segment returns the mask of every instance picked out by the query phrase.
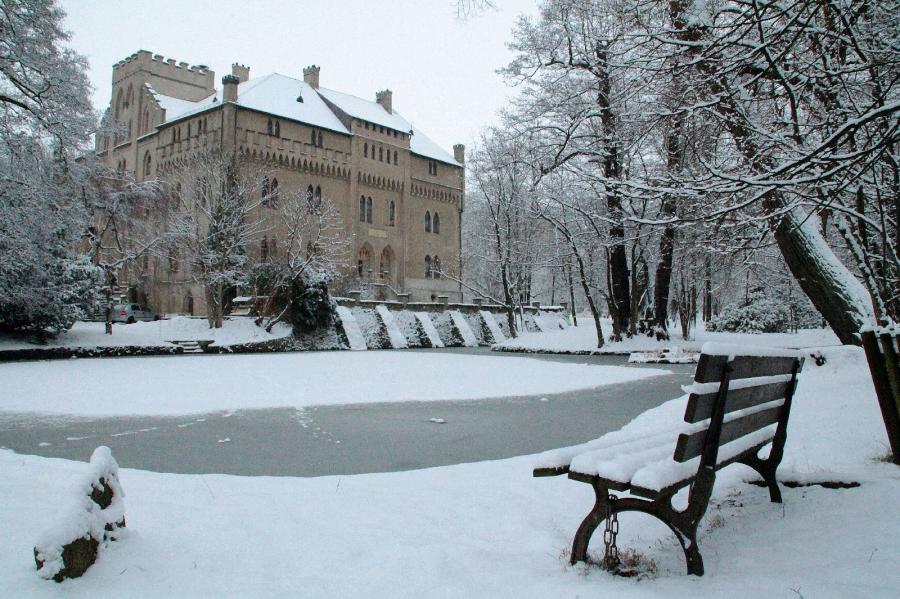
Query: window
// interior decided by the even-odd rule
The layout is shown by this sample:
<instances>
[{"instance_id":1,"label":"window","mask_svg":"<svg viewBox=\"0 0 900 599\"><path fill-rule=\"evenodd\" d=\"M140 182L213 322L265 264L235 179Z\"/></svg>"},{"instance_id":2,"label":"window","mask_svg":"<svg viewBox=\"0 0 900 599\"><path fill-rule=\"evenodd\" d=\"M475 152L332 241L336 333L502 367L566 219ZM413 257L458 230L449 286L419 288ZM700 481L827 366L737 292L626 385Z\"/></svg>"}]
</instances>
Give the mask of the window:
<instances>
[{"instance_id":1,"label":"window","mask_svg":"<svg viewBox=\"0 0 900 599\"><path fill-rule=\"evenodd\" d=\"M261 241L260 250L260 259L264 262L268 260L269 254L269 250L268 241L267 237L263 237Z\"/></svg>"},{"instance_id":2,"label":"window","mask_svg":"<svg viewBox=\"0 0 900 599\"><path fill-rule=\"evenodd\" d=\"M398 165L398 152L395 150L394 149L393 155L393 159L394 165Z\"/></svg>"},{"instance_id":3,"label":"window","mask_svg":"<svg viewBox=\"0 0 900 599\"><path fill-rule=\"evenodd\" d=\"M429 161L429 175L437 176L438 172L437 162L435 161Z\"/></svg>"},{"instance_id":4,"label":"window","mask_svg":"<svg viewBox=\"0 0 900 599\"><path fill-rule=\"evenodd\" d=\"M435 256L432 261L432 274L433 278L437 279L441 278L441 262L438 256Z\"/></svg>"},{"instance_id":5,"label":"window","mask_svg":"<svg viewBox=\"0 0 900 599\"><path fill-rule=\"evenodd\" d=\"M269 201L268 205L272 208L277 208L279 201L278 190L279 184L277 178L273 178L271 185L269 197Z\"/></svg>"},{"instance_id":6,"label":"window","mask_svg":"<svg viewBox=\"0 0 900 599\"><path fill-rule=\"evenodd\" d=\"M277 258L278 253L277 244L277 238L273 237L273 238L269 240L269 249L268 247L270 257Z\"/></svg>"},{"instance_id":7,"label":"window","mask_svg":"<svg viewBox=\"0 0 900 599\"><path fill-rule=\"evenodd\" d=\"M424 260L425 272L424 274L425 278L432 278L432 263L430 255L426 255Z\"/></svg>"},{"instance_id":8,"label":"window","mask_svg":"<svg viewBox=\"0 0 900 599\"><path fill-rule=\"evenodd\" d=\"M187 128L187 138L189 138L191 137L192 127L191 123L188 123Z\"/></svg>"},{"instance_id":9,"label":"window","mask_svg":"<svg viewBox=\"0 0 900 599\"><path fill-rule=\"evenodd\" d=\"M389 226L395 226L395 202L390 200L389 209Z\"/></svg>"},{"instance_id":10,"label":"window","mask_svg":"<svg viewBox=\"0 0 900 599\"><path fill-rule=\"evenodd\" d=\"M318 132L317 139L317 146L321 148L322 147L324 147L323 139L323 135L322 132Z\"/></svg>"},{"instance_id":11,"label":"window","mask_svg":"<svg viewBox=\"0 0 900 599\"><path fill-rule=\"evenodd\" d=\"M174 274L178 272L179 268L179 264L178 255L174 250L173 252L169 254L168 260L169 264L169 269L170 273Z\"/></svg>"},{"instance_id":12,"label":"window","mask_svg":"<svg viewBox=\"0 0 900 599\"><path fill-rule=\"evenodd\" d=\"M318 145L317 144L317 140L316 131L312 129L311 134L311 144L314 146Z\"/></svg>"},{"instance_id":13,"label":"window","mask_svg":"<svg viewBox=\"0 0 900 599\"><path fill-rule=\"evenodd\" d=\"M273 123L272 119L268 119L267 126L267 134L269 135L273 135L274 130Z\"/></svg>"},{"instance_id":14,"label":"window","mask_svg":"<svg viewBox=\"0 0 900 599\"><path fill-rule=\"evenodd\" d=\"M425 226L425 232L429 234L432 230L432 225L431 216L430 212L426 211L425 216L424 222Z\"/></svg>"},{"instance_id":15,"label":"window","mask_svg":"<svg viewBox=\"0 0 900 599\"><path fill-rule=\"evenodd\" d=\"M440 234L440 219L438 213L434 213L432 221L432 232L436 234Z\"/></svg>"},{"instance_id":16,"label":"window","mask_svg":"<svg viewBox=\"0 0 900 599\"><path fill-rule=\"evenodd\" d=\"M366 222L365 212L366 214L366 201L365 196L361 195L359 202L359 222Z\"/></svg>"},{"instance_id":17,"label":"window","mask_svg":"<svg viewBox=\"0 0 900 599\"><path fill-rule=\"evenodd\" d=\"M368 156L368 144L366 143L364 143L364 157L367 158Z\"/></svg>"},{"instance_id":18,"label":"window","mask_svg":"<svg viewBox=\"0 0 900 599\"><path fill-rule=\"evenodd\" d=\"M373 223L373 201L371 196L367 198L366 205L366 221L369 225Z\"/></svg>"},{"instance_id":19,"label":"window","mask_svg":"<svg viewBox=\"0 0 900 599\"><path fill-rule=\"evenodd\" d=\"M379 148L379 161L382 161L383 163L383 148Z\"/></svg>"},{"instance_id":20,"label":"window","mask_svg":"<svg viewBox=\"0 0 900 599\"><path fill-rule=\"evenodd\" d=\"M261 200L261 204L268 207L269 201L269 197L271 192L271 188L270 181L268 177L264 177L262 181Z\"/></svg>"},{"instance_id":21,"label":"window","mask_svg":"<svg viewBox=\"0 0 900 599\"><path fill-rule=\"evenodd\" d=\"M314 204L317 209L320 205L321 207L322 199L322 192L321 187L317 185L315 189L315 193Z\"/></svg>"},{"instance_id":22,"label":"window","mask_svg":"<svg viewBox=\"0 0 900 599\"><path fill-rule=\"evenodd\" d=\"M274 136L278 138L280 138L280 122L276 120L274 124Z\"/></svg>"},{"instance_id":23,"label":"window","mask_svg":"<svg viewBox=\"0 0 900 599\"><path fill-rule=\"evenodd\" d=\"M147 152L144 159L144 170L143 175L145 178L150 177L151 173L152 162L151 153Z\"/></svg>"}]
</instances>

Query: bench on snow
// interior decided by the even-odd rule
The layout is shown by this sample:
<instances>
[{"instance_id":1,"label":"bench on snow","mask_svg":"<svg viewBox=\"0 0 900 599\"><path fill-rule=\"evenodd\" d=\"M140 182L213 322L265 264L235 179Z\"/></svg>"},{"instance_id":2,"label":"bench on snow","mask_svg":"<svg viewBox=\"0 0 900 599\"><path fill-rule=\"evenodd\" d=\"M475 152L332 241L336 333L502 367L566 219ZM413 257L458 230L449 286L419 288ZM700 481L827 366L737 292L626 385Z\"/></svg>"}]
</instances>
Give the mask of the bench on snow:
<instances>
[{"instance_id":1,"label":"bench on snow","mask_svg":"<svg viewBox=\"0 0 900 599\"><path fill-rule=\"evenodd\" d=\"M662 423L652 429L615 431L582 445L545 452L539 456L533 474L537 477L567 474L570 479L591 484L596 496L595 505L584 519L574 537L570 563L586 562L589 540L600 523L626 510L643 512L658 518L674 532L685 553L688 574L703 575L704 566L697 542L697 529L710 500L717 470L734 463L745 464L760 473L768 488L772 502L781 502L781 494L776 479L776 470L782 458L791 403L802 361L795 352L762 349L707 343L703 347L687 401L683 422ZM677 511L672 504L673 495L685 487L689 487L687 508ZM772 446L764 459L757 453L768 444ZM612 495L610 491L627 492L629 496Z\"/></svg>"}]
</instances>

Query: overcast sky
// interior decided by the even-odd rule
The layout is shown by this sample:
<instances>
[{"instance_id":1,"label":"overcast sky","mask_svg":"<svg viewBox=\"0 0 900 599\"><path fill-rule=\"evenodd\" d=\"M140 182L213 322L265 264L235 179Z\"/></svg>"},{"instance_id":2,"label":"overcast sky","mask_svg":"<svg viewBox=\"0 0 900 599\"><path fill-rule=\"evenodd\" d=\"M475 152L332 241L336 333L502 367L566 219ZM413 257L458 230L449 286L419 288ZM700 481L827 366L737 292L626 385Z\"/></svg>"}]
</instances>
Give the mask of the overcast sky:
<instances>
[{"instance_id":1,"label":"overcast sky","mask_svg":"<svg viewBox=\"0 0 900 599\"><path fill-rule=\"evenodd\" d=\"M491 123L512 92L494 71L512 58L505 45L518 14L534 12L535 0L498 0L499 10L487 12L467 21L458 21L453 0L152 0L61 0L67 14L66 27L72 34L71 46L90 60L95 106L101 111L109 105L112 65L141 48L192 64L206 64L216 71L217 87L235 61L251 67L251 78L277 72L302 79L302 67L315 63L321 67L321 86L374 100L376 90L391 88L394 108L449 151L454 142L471 144L482 127Z\"/></svg>"}]
</instances>

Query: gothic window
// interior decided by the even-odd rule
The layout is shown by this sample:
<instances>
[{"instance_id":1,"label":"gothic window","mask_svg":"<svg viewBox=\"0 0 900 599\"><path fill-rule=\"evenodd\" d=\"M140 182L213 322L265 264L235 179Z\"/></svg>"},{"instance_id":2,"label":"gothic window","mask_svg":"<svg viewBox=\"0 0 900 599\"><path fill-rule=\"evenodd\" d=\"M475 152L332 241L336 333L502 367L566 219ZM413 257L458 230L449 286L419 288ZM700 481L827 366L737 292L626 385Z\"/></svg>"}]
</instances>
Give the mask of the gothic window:
<instances>
[{"instance_id":1,"label":"gothic window","mask_svg":"<svg viewBox=\"0 0 900 599\"><path fill-rule=\"evenodd\" d=\"M187 138L190 138L191 136L192 127L191 123L188 123L187 128Z\"/></svg>"},{"instance_id":2,"label":"gothic window","mask_svg":"<svg viewBox=\"0 0 900 599\"><path fill-rule=\"evenodd\" d=\"M398 152L395 150L393 153L393 157L394 165L398 165Z\"/></svg>"},{"instance_id":3,"label":"gothic window","mask_svg":"<svg viewBox=\"0 0 900 599\"><path fill-rule=\"evenodd\" d=\"M366 218L365 219L366 207L366 201L365 196L361 195L359 202L359 222L365 222Z\"/></svg>"},{"instance_id":4,"label":"gothic window","mask_svg":"<svg viewBox=\"0 0 900 599\"><path fill-rule=\"evenodd\" d=\"M267 134L269 135L273 135L274 130L273 126L273 122L272 119L268 119L267 124Z\"/></svg>"},{"instance_id":5,"label":"gothic window","mask_svg":"<svg viewBox=\"0 0 900 599\"><path fill-rule=\"evenodd\" d=\"M368 144L366 143L364 143L364 158L368 158Z\"/></svg>"},{"instance_id":6,"label":"gothic window","mask_svg":"<svg viewBox=\"0 0 900 599\"><path fill-rule=\"evenodd\" d=\"M430 255L426 255L424 261L424 270L425 270L424 274L425 278L432 278L432 263Z\"/></svg>"},{"instance_id":7,"label":"gothic window","mask_svg":"<svg viewBox=\"0 0 900 599\"><path fill-rule=\"evenodd\" d=\"M425 232L429 234L432 230L432 223L431 216L430 212L426 211L425 216L424 222L425 226Z\"/></svg>"},{"instance_id":8,"label":"gothic window","mask_svg":"<svg viewBox=\"0 0 900 599\"><path fill-rule=\"evenodd\" d=\"M144 169L143 175L146 179L150 176L151 172L152 161L151 154L147 152L144 159Z\"/></svg>"},{"instance_id":9,"label":"gothic window","mask_svg":"<svg viewBox=\"0 0 900 599\"><path fill-rule=\"evenodd\" d=\"M441 262L438 256L435 256L432 261L432 277L436 279L441 278Z\"/></svg>"},{"instance_id":10,"label":"gothic window","mask_svg":"<svg viewBox=\"0 0 900 599\"><path fill-rule=\"evenodd\" d=\"M267 261L269 256L269 252L268 239L264 236L261 241L260 250L260 258L263 262Z\"/></svg>"},{"instance_id":11,"label":"gothic window","mask_svg":"<svg viewBox=\"0 0 900 599\"><path fill-rule=\"evenodd\" d=\"M440 233L440 219L438 213L434 213L432 220L432 229L433 233L438 234Z\"/></svg>"},{"instance_id":12,"label":"gothic window","mask_svg":"<svg viewBox=\"0 0 900 599\"><path fill-rule=\"evenodd\" d=\"M128 108L133 102L133 98L134 96L133 91L133 87L129 84L127 100L126 101L125 108Z\"/></svg>"},{"instance_id":13,"label":"gothic window","mask_svg":"<svg viewBox=\"0 0 900 599\"><path fill-rule=\"evenodd\" d=\"M389 209L389 226L395 226L395 202L390 200Z\"/></svg>"},{"instance_id":14,"label":"gothic window","mask_svg":"<svg viewBox=\"0 0 900 599\"><path fill-rule=\"evenodd\" d=\"M270 181L268 177L264 177L262 182L261 199L261 204L265 206L269 206L269 197L271 192L271 188Z\"/></svg>"},{"instance_id":15,"label":"gothic window","mask_svg":"<svg viewBox=\"0 0 900 599\"><path fill-rule=\"evenodd\" d=\"M318 184L315 189L315 196L314 201L315 207L317 207L321 206L322 200L322 192L321 188Z\"/></svg>"},{"instance_id":16,"label":"gothic window","mask_svg":"<svg viewBox=\"0 0 900 599\"><path fill-rule=\"evenodd\" d=\"M371 196L367 198L366 205L366 221L369 225L373 223L373 201Z\"/></svg>"},{"instance_id":17,"label":"gothic window","mask_svg":"<svg viewBox=\"0 0 900 599\"><path fill-rule=\"evenodd\" d=\"M274 135L276 138L280 138L280 122L276 120L274 124Z\"/></svg>"},{"instance_id":18,"label":"gothic window","mask_svg":"<svg viewBox=\"0 0 900 599\"><path fill-rule=\"evenodd\" d=\"M383 163L383 148L379 148L379 161L382 161Z\"/></svg>"},{"instance_id":19,"label":"gothic window","mask_svg":"<svg viewBox=\"0 0 900 599\"><path fill-rule=\"evenodd\" d=\"M317 140L316 131L312 129L311 134L311 144L314 146L318 145L317 144Z\"/></svg>"},{"instance_id":20,"label":"gothic window","mask_svg":"<svg viewBox=\"0 0 900 599\"><path fill-rule=\"evenodd\" d=\"M278 191L279 184L277 178L273 178L271 185L268 204L272 208L277 208L279 200Z\"/></svg>"},{"instance_id":21,"label":"gothic window","mask_svg":"<svg viewBox=\"0 0 900 599\"><path fill-rule=\"evenodd\" d=\"M317 139L317 146L321 148L322 147L324 147L323 138L323 134L320 132L318 132Z\"/></svg>"},{"instance_id":22,"label":"gothic window","mask_svg":"<svg viewBox=\"0 0 900 599\"><path fill-rule=\"evenodd\" d=\"M269 240L269 247L268 249L270 257L277 258L278 253L277 244L277 239L278 238L274 237Z\"/></svg>"}]
</instances>

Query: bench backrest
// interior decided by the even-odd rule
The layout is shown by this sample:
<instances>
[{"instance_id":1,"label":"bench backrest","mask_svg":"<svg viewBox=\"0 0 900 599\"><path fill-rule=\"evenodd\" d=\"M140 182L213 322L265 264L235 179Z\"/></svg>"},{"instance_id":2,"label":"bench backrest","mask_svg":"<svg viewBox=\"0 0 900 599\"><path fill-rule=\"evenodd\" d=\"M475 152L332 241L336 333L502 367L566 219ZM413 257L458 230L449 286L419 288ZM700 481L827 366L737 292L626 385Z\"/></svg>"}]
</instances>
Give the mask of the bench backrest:
<instances>
[{"instance_id":1,"label":"bench backrest","mask_svg":"<svg viewBox=\"0 0 900 599\"><path fill-rule=\"evenodd\" d=\"M791 400L796 383L796 376L802 366L802 360L795 356L775 355L737 355L733 356L703 353L699 360L692 392L689 396L684 420L690 424L709 420L709 426L693 433L680 435L674 453L675 462L683 462L702 455L701 464L714 465L718 454L718 447L774 424L779 425L773 434L775 438L781 437L782 446ZM748 410L780 399L785 401L768 408L738 415L725 422L726 416L740 410Z\"/></svg>"}]
</instances>

